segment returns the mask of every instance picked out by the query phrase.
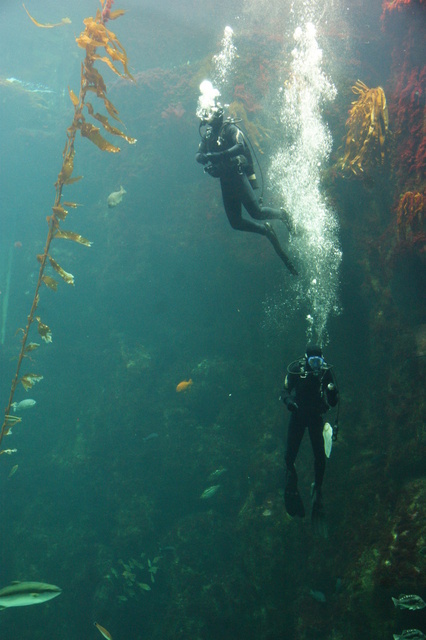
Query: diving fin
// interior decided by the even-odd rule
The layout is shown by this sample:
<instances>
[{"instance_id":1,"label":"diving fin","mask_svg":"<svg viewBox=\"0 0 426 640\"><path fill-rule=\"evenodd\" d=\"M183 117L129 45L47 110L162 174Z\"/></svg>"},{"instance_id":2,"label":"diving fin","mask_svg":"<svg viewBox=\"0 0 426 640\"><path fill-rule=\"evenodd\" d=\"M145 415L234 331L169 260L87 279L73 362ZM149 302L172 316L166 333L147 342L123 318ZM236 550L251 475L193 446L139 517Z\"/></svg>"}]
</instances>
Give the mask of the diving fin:
<instances>
[{"instance_id":1,"label":"diving fin","mask_svg":"<svg viewBox=\"0 0 426 640\"><path fill-rule=\"evenodd\" d=\"M297 270L287 255L282 248L280 244L277 236L272 226L269 222L265 222L264 226L265 228L266 236L273 246L276 252L292 275L299 275Z\"/></svg>"},{"instance_id":2,"label":"diving fin","mask_svg":"<svg viewBox=\"0 0 426 640\"><path fill-rule=\"evenodd\" d=\"M293 517L298 516L302 518L305 517L305 511L304 507L303 502L297 489L293 491L291 490L286 490L284 495L285 507L287 512L289 516Z\"/></svg>"},{"instance_id":3,"label":"diving fin","mask_svg":"<svg viewBox=\"0 0 426 640\"><path fill-rule=\"evenodd\" d=\"M280 219L286 226L288 230L289 234L295 235L296 231L295 226L291 217L289 213L285 211L284 207L280 209L281 214Z\"/></svg>"},{"instance_id":4,"label":"diving fin","mask_svg":"<svg viewBox=\"0 0 426 640\"><path fill-rule=\"evenodd\" d=\"M297 475L295 469L291 470L287 470L286 477L286 482L284 495L285 507L289 516L293 517L298 516L302 518L305 516L305 509L297 487Z\"/></svg>"}]
</instances>

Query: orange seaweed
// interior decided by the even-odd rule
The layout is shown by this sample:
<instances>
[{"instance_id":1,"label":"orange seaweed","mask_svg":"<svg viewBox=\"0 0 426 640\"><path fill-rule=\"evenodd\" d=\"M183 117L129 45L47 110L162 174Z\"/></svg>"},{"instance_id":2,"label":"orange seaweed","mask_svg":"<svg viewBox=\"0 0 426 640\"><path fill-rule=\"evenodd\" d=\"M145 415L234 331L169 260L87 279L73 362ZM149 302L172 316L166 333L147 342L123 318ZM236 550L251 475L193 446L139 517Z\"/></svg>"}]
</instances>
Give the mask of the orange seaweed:
<instances>
[{"instance_id":1,"label":"orange seaweed","mask_svg":"<svg viewBox=\"0 0 426 640\"><path fill-rule=\"evenodd\" d=\"M51 23L41 23L35 20L31 15L23 3L23 7L31 20L37 27L42 28L53 28L63 26L66 24L70 24L71 20L67 17L61 19L61 22L53 24Z\"/></svg>"},{"instance_id":2,"label":"orange seaweed","mask_svg":"<svg viewBox=\"0 0 426 640\"><path fill-rule=\"evenodd\" d=\"M103 11L97 10L96 16L84 19L85 29L75 41L81 48L85 49L86 55L81 67L81 78L79 95L69 90L70 99L74 109L73 121L66 131L67 138L63 154L63 162L55 184L56 193L51 215L47 216L48 232L44 252L36 256L40 264L38 278L32 303L25 328L21 328L22 336L15 375L12 381L9 399L4 411L4 418L0 433L0 445L4 436L11 433L10 411L16 389L20 382L26 390L44 378L39 373L27 373L20 376L21 366L28 350L27 343L32 325L36 322L39 335L47 343L52 342L52 333L50 327L42 322L40 317L36 315L40 297L39 290L43 283L54 292L57 288L57 283L53 278L45 274L45 270L49 267L69 285L74 285L74 276L64 270L50 254L52 240L63 238L88 246L92 243L79 234L60 228L60 222L64 220L68 212L61 203L63 187L80 180L81 176L73 177L75 153L75 139L78 131L103 151L115 153L121 150L107 141L100 133L99 127L87 122L84 112L86 106L89 115L94 117L108 133L125 139L131 145L137 141L127 136L117 128L110 125L106 116L95 114L91 104L86 102L87 92L92 92L101 100L110 116L119 121L118 111L106 97L106 86L101 74L95 69L94 64L99 60L106 63L111 70L122 78L133 80L127 66L128 60L125 50L114 33L106 28L104 23L109 19L114 19L125 13L121 11L110 13L111 0L107 0L106 4L101 0ZM43 25L34 20L24 7L32 21L38 26L50 28L57 25ZM105 48L106 56L99 56L96 51L100 47ZM77 204L64 201L64 205L75 208ZM14 449L0 450L0 454L14 452ZM123 69L119 70L114 63L122 64Z\"/></svg>"}]
</instances>

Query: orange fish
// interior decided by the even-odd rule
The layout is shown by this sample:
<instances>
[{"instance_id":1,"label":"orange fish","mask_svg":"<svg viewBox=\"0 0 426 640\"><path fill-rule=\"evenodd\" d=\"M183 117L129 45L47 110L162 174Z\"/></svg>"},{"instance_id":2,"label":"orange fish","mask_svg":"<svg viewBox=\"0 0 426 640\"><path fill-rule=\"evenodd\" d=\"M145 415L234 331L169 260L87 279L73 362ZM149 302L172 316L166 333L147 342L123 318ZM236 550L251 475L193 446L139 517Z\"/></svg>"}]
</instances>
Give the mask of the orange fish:
<instances>
[{"instance_id":1,"label":"orange fish","mask_svg":"<svg viewBox=\"0 0 426 640\"><path fill-rule=\"evenodd\" d=\"M186 391L191 387L193 383L192 379L188 379L190 380L184 380L179 383L176 388L176 392L180 393L181 392Z\"/></svg>"},{"instance_id":2,"label":"orange fish","mask_svg":"<svg viewBox=\"0 0 426 640\"><path fill-rule=\"evenodd\" d=\"M108 640L112 640L112 636L111 635L106 629L96 622L94 622L94 626L99 630L103 637L107 639Z\"/></svg>"}]
</instances>

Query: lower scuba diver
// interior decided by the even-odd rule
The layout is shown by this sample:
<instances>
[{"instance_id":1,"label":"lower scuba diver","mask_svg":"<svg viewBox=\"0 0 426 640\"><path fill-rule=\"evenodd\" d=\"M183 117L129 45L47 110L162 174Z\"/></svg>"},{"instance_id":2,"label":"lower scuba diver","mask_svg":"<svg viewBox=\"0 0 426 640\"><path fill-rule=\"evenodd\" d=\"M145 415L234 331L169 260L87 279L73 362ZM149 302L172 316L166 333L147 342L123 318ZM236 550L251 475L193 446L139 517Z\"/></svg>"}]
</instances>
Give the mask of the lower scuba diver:
<instances>
[{"instance_id":1,"label":"lower scuba diver","mask_svg":"<svg viewBox=\"0 0 426 640\"><path fill-rule=\"evenodd\" d=\"M196 161L204 166L204 171L213 177L220 179L223 202L226 214L233 229L251 232L266 236L289 271L294 275L298 275L297 270L283 249L272 225L268 220L280 220L285 223L290 233L294 229L289 215L284 210L260 206L254 192L257 187L252 155L243 132L231 119L224 120L224 109L218 101L219 91L213 88L209 81L205 81L200 85L201 93L197 114L200 120L200 134L202 138L196 156ZM242 217L242 205L246 210L253 220ZM202 126L206 130L201 133Z\"/></svg>"},{"instance_id":2,"label":"lower scuba diver","mask_svg":"<svg viewBox=\"0 0 426 640\"><path fill-rule=\"evenodd\" d=\"M298 516L303 518L305 514L304 505L298 490L298 479L295 463L305 430L308 430L314 456L314 481L311 487L312 508L311 517L314 533L327 538L327 525L325 518L322 496L322 487L326 463L324 426L330 428L328 424L324 425L323 415L332 407L338 405L339 393L332 366L325 361L321 347L309 342L304 356L289 364L281 395L281 399L291 414L289 423L285 458L286 468L285 491L284 495L286 511L292 517ZM333 431L333 439L337 439L337 419Z\"/></svg>"}]
</instances>

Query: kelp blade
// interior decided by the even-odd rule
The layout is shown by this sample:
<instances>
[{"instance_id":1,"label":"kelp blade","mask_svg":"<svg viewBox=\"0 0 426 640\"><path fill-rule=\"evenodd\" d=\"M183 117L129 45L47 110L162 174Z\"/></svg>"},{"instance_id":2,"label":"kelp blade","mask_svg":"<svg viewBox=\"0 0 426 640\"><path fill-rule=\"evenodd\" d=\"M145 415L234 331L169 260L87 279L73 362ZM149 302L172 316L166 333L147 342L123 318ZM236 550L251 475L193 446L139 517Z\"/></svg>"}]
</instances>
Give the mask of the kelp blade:
<instances>
[{"instance_id":1,"label":"kelp blade","mask_svg":"<svg viewBox=\"0 0 426 640\"><path fill-rule=\"evenodd\" d=\"M42 280L46 286L50 289L57 292L58 282L51 277L46 275L42 275Z\"/></svg>"},{"instance_id":2,"label":"kelp blade","mask_svg":"<svg viewBox=\"0 0 426 640\"><path fill-rule=\"evenodd\" d=\"M43 376L36 374L30 373L32 374L25 374L20 380L26 390L28 390L33 387L35 383L40 382L43 378Z\"/></svg>"},{"instance_id":3,"label":"kelp blade","mask_svg":"<svg viewBox=\"0 0 426 640\"><path fill-rule=\"evenodd\" d=\"M74 276L71 274L66 272L53 258L49 256L49 261L52 267L61 277L67 284L74 285Z\"/></svg>"},{"instance_id":4,"label":"kelp blade","mask_svg":"<svg viewBox=\"0 0 426 640\"><path fill-rule=\"evenodd\" d=\"M116 147L103 138L99 132L99 128L92 125L88 123L83 123L80 128L82 136L86 137L90 140L99 148L103 151L106 151L112 153L116 153L120 151L120 148Z\"/></svg>"},{"instance_id":5,"label":"kelp blade","mask_svg":"<svg viewBox=\"0 0 426 640\"><path fill-rule=\"evenodd\" d=\"M86 246L90 247L93 243L80 235L73 232L59 229L55 233L55 238L67 239Z\"/></svg>"}]
</instances>

